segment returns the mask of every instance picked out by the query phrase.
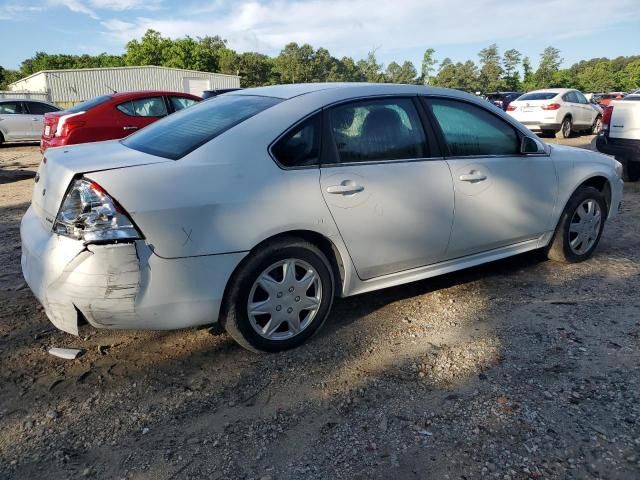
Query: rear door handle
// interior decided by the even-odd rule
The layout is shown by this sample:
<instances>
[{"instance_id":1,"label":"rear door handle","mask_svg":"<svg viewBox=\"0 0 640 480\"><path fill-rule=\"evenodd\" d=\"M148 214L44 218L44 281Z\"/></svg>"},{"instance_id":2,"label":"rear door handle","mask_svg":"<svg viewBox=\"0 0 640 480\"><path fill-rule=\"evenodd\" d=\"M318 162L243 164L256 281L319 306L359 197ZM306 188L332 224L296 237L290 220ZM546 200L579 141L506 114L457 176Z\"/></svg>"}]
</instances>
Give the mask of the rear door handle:
<instances>
[{"instance_id":1,"label":"rear door handle","mask_svg":"<svg viewBox=\"0 0 640 480\"><path fill-rule=\"evenodd\" d=\"M132 130L136 130L140 127L134 126L125 126L124 125L123 130L127 131Z\"/></svg>"},{"instance_id":2,"label":"rear door handle","mask_svg":"<svg viewBox=\"0 0 640 480\"><path fill-rule=\"evenodd\" d=\"M345 195L358 193L364 191L364 186L358 185L351 181L345 181L338 185L333 185L326 188L327 192L331 194L340 194Z\"/></svg>"},{"instance_id":3,"label":"rear door handle","mask_svg":"<svg viewBox=\"0 0 640 480\"><path fill-rule=\"evenodd\" d=\"M459 180L467 182L471 182L471 183L483 181L487 179L487 176L483 174L475 172L472 172L472 173L460 175Z\"/></svg>"}]
</instances>

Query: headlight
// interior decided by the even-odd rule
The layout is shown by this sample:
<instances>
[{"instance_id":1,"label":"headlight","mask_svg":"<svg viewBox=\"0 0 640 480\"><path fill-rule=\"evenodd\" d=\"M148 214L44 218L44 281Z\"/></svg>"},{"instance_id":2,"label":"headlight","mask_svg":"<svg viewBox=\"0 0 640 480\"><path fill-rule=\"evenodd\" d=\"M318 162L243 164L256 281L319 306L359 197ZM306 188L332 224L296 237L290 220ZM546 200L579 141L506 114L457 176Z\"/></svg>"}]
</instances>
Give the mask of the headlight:
<instances>
[{"instance_id":1,"label":"headlight","mask_svg":"<svg viewBox=\"0 0 640 480\"><path fill-rule=\"evenodd\" d=\"M614 160L615 162L615 172L618 177L621 178L623 177L623 164L616 160Z\"/></svg>"},{"instance_id":2,"label":"headlight","mask_svg":"<svg viewBox=\"0 0 640 480\"><path fill-rule=\"evenodd\" d=\"M114 200L95 182L85 179L77 179L72 185L65 197L54 223L53 231L58 234L87 242L94 242L116 240L130 240L142 238L140 234L129 217L119 204Z\"/></svg>"}]
</instances>

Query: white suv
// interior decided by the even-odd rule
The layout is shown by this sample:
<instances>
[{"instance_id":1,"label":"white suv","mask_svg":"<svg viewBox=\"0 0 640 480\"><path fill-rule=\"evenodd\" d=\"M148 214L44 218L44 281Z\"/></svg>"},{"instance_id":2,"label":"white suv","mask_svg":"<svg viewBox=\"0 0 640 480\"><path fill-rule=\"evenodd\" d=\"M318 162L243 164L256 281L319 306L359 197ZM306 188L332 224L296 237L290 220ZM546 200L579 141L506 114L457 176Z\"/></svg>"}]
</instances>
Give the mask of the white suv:
<instances>
[{"instance_id":1,"label":"white suv","mask_svg":"<svg viewBox=\"0 0 640 480\"><path fill-rule=\"evenodd\" d=\"M589 102L581 92L573 89L544 89L527 93L512 102L507 109L508 113L531 130L547 134L554 134L559 138L569 138L573 132L588 132L596 134L600 131L601 127L602 110L597 106Z\"/></svg>"}]
</instances>

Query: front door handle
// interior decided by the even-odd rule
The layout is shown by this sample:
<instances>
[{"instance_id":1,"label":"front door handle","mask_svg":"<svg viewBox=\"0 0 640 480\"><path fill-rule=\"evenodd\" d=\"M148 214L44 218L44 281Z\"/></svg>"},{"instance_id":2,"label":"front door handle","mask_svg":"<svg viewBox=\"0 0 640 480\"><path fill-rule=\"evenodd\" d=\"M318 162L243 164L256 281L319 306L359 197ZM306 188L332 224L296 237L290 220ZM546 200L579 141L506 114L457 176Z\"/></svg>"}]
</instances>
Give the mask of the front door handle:
<instances>
[{"instance_id":1,"label":"front door handle","mask_svg":"<svg viewBox=\"0 0 640 480\"><path fill-rule=\"evenodd\" d=\"M340 194L345 195L358 193L364 191L364 186L358 185L354 182L350 180L346 180L337 185L333 185L326 188L327 192L331 194Z\"/></svg>"},{"instance_id":2,"label":"front door handle","mask_svg":"<svg viewBox=\"0 0 640 480\"><path fill-rule=\"evenodd\" d=\"M473 183L483 181L487 179L487 176L481 173L477 172L471 172L468 174L464 174L459 176L459 180L462 181L469 182Z\"/></svg>"},{"instance_id":3,"label":"front door handle","mask_svg":"<svg viewBox=\"0 0 640 480\"><path fill-rule=\"evenodd\" d=\"M128 131L132 130L136 130L139 128L136 126L125 126L124 125L123 130Z\"/></svg>"}]
</instances>

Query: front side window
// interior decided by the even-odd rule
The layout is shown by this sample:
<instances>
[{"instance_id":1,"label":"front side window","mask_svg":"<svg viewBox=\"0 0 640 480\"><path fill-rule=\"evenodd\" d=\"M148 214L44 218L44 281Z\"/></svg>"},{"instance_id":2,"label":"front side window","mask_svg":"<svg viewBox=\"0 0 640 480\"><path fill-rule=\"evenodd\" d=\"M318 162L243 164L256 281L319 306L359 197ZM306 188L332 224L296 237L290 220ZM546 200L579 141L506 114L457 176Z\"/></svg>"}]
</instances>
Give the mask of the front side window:
<instances>
[{"instance_id":1,"label":"front side window","mask_svg":"<svg viewBox=\"0 0 640 480\"><path fill-rule=\"evenodd\" d=\"M2 102L0 105L0 114L23 114L21 102Z\"/></svg>"},{"instance_id":2,"label":"front side window","mask_svg":"<svg viewBox=\"0 0 640 480\"><path fill-rule=\"evenodd\" d=\"M280 139L272 148L272 152L278 162L284 167L294 167L313 166L319 164L321 129L321 115L317 114L306 120L297 126Z\"/></svg>"},{"instance_id":3,"label":"front side window","mask_svg":"<svg viewBox=\"0 0 640 480\"><path fill-rule=\"evenodd\" d=\"M43 115L50 112L59 111L57 107L43 103L37 102L27 102L28 109L30 114L37 115Z\"/></svg>"},{"instance_id":4,"label":"front side window","mask_svg":"<svg viewBox=\"0 0 640 480\"><path fill-rule=\"evenodd\" d=\"M163 97L151 97L142 99L134 100L118 105L116 108L123 113L129 116L148 117L162 117L167 115L166 106Z\"/></svg>"},{"instance_id":5,"label":"front side window","mask_svg":"<svg viewBox=\"0 0 640 480\"><path fill-rule=\"evenodd\" d=\"M330 110L328 115L330 126L337 152L339 163L345 163L388 160L414 159L427 157L427 146L424 132L415 106L411 99L395 99L373 100L341 105Z\"/></svg>"},{"instance_id":6,"label":"front side window","mask_svg":"<svg viewBox=\"0 0 640 480\"><path fill-rule=\"evenodd\" d=\"M246 95L223 95L183 110L151 124L145 128L123 140L122 144L135 150L162 157L177 160L221 134L262 111L282 101L280 98Z\"/></svg>"},{"instance_id":7,"label":"front side window","mask_svg":"<svg viewBox=\"0 0 640 480\"><path fill-rule=\"evenodd\" d=\"M195 100L190 98L182 97L175 97L171 96L173 97L169 97L170 102L175 112L191 106L199 102Z\"/></svg>"},{"instance_id":8,"label":"front side window","mask_svg":"<svg viewBox=\"0 0 640 480\"><path fill-rule=\"evenodd\" d=\"M519 153L519 143L518 136L513 127L503 120L482 108L466 102L448 99L430 99L428 102L441 130L450 156L463 156L514 155Z\"/></svg>"}]
</instances>

